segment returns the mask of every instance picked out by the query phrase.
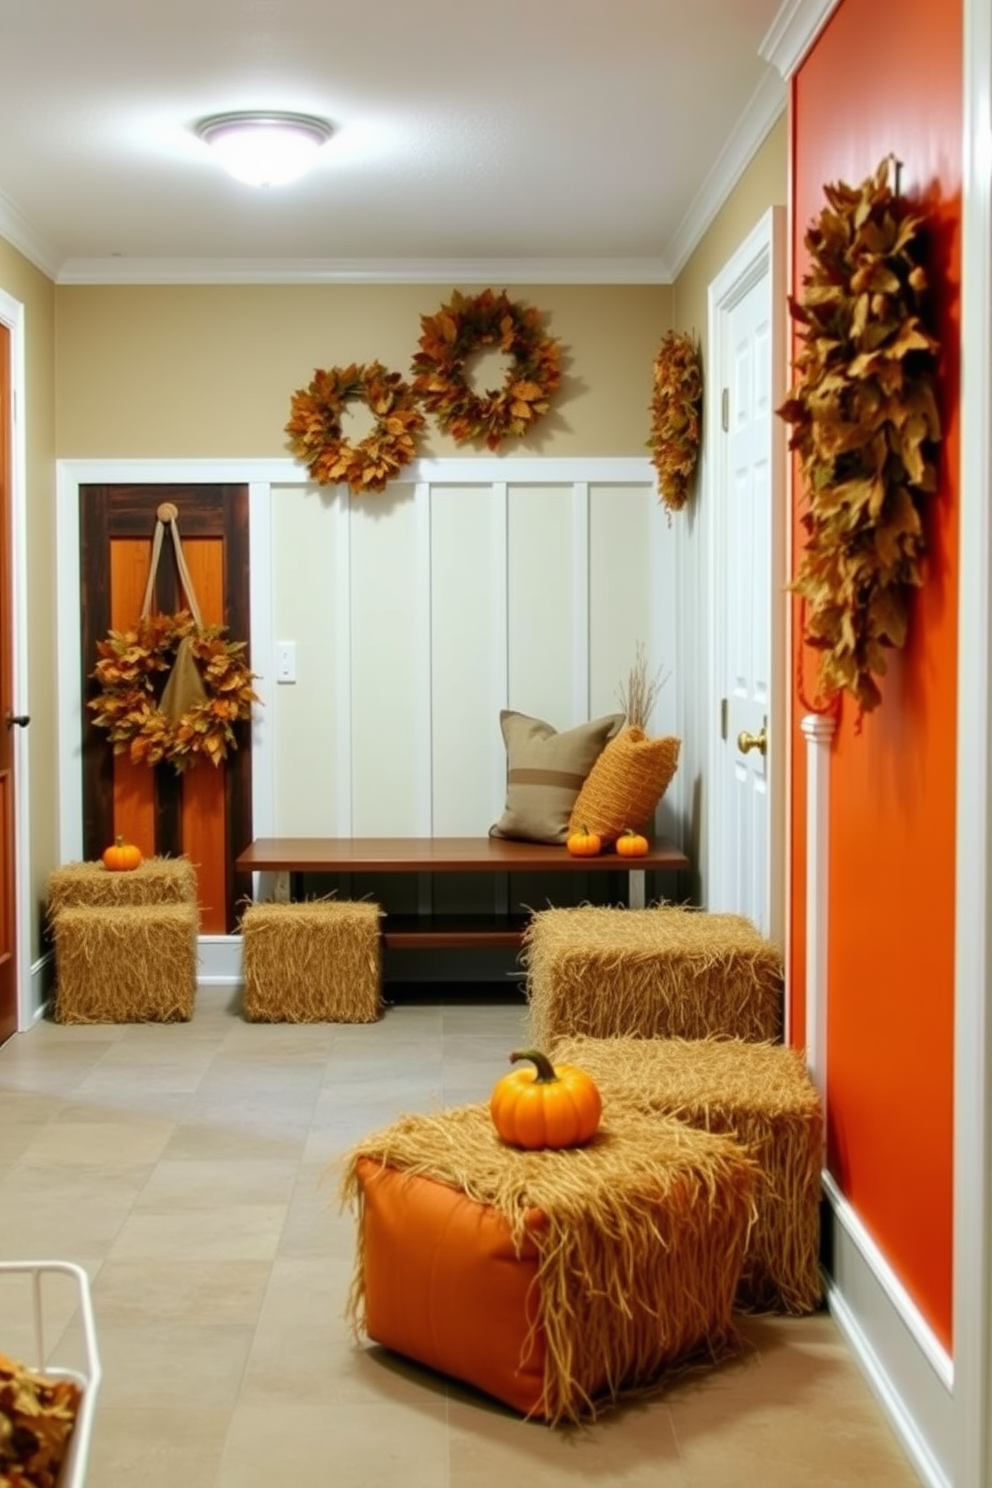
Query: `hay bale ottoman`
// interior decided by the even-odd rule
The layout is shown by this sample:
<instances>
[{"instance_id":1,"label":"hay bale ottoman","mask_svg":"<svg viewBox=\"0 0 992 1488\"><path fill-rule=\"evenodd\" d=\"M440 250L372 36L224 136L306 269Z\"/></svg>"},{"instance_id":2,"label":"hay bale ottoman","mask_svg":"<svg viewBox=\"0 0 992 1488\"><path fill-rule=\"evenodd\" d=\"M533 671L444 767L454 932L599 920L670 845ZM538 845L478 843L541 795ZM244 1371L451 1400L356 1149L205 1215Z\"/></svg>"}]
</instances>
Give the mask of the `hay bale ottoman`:
<instances>
[{"instance_id":1,"label":"hay bale ottoman","mask_svg":"<svg viewBox=\"0 0 992 1488\"><path fill-rule=\"evenodd\" d=\"M199 915L195 904L139 904L112 907L84 905L62 908L53 920L56 961L55 1019L63 1023L187 1022L193 1015L197 976Z\"/></svg>"},{"instance_id":2,"label":"hay bale ottoman","mask_svg":"<svg viewBox=\"0 0 992 1488\"><path fill-rule=\"evenodd\" d=\"M602 1040L580 1037L560 1040L553 1048L554 1062L575 1064L593 1076L604 1099L604 1120L613 1119L621 1108L676 1118L709 1131L735 1134L759 1165L763 1178L756 1192L756 1219L749 1238L736 1304L746 1311L772 1311L802 1316L816 1310L822 1299L819 1253L823 1116L821 1103L800 1051L779 1045L733 1040Z\"/></svg>"},{"instance_id":3,"label":"hay bale ottoman","mask_svg":"<svg viewBox=\"0 0 992 1488\"><path fill-rule=\"evenodd\" d=\"M738 1346L732 1311L753 1205L756 1165L734 1139L623 1110L584 1147L523 1152L504 1144L494 1129L487 1105L481 1104L405 1118L360 1143L345 1161L342 1197L358 1211L356 1263L347 1309L354 1331L445 1375L465 1382L524 1414L555 1424L587 1418L628 1393L659 1387L669 1371L688 1362L724 1358Z\"/></svg>"},{"instance_id":4,"label":"hay bale ottoman","mask_svg":"<svg viewBox=\"0 0 992 1488\"><path fill-rule=\"evenodd\" d=\"M381 942L381 908L375 903L329 900L249 905L241 919L244 987L244 1016L251 1022L320 1022L360 1023L377 1021L382 1015Z\"/></svg>"},{"instance_id":5,"label":"hay bale ottoman","mask_svg":"<svg viewBox=\"0 0 992 1488\"><path fill-rule=\"evenodd\" d=\"M783 964L780 952L744 917L669 906L640 909L584 906L536 911L526 928L521 956L526 975L531 1042L545 1050L559 1038L576 1035L607 1038L624 1036L701 1038L718 1035L765 1042L781 1037L783 998Z\"/></svg>"},{"instance_id":6,"label":"hay bale ottoman","mask_svg":"<svg viewBox=\"0 0 992 1488\"><path fill-rule=\"evenodd\" d=\"M123 872L110 871L100 862L79 862L63 865L49 873L47 907L52 920L63 908L85 906L114 906L171 903L197 903L197 881L194 866L187 857L153 857L144 860L136 869Z\"/></svg>"}]
</instances>

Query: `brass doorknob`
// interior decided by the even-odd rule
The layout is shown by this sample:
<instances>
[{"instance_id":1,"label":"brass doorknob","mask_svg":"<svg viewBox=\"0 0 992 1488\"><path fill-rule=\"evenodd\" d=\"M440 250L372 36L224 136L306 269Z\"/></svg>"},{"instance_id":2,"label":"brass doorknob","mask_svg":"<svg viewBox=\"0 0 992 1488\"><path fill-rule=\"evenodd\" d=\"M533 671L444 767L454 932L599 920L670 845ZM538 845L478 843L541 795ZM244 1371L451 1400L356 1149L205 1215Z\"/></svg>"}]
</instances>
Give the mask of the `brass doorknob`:
<instances>
[{"instance_id":1,"label":"brass doorknob","mask_svg":"<svg viewBox=\"0 0 992 1488\"><path fill-rule=\"evenodd\" d=\"M744 731L739 732L737 743L739 750L743 755L754 749L758 750L763 757L767 751L767 730L764 724L757 736Z\"/></svg>"}]
</instances>

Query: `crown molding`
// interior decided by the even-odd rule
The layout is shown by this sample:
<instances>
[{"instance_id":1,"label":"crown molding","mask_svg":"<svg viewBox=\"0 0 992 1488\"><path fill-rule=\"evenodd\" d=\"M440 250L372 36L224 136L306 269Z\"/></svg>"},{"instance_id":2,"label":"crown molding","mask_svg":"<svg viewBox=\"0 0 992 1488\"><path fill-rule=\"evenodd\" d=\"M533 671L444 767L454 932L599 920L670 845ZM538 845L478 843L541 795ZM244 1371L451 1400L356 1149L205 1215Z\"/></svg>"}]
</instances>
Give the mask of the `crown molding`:
<instances>
[{"instance_id":1,"label":"crown molding","mask_svg":"<svg viewBox=\"0 0 992 1488\"><path fill-rule=\"evenodd\" d=\"M493 284L668 284L672 277L667 263L661 258L577 259L524 258L520 259L323 260L115 258L66 259L55 277L58 285L274 284Z\"/></svg>"},{"instance_id":2,"label":"crown molding","mask_svg":"<svg viewBox=\"0 0 992 1488\"><path fill-rule=\"evenodd\" d=\"M51 245L47 244L31 223L4 194L0 191L0 237L48 277L55 280L59 271L60 258Z\"/></svg>"},{"instance_id":3,"label":"crown molding","mask_svg":"<svg viewBox=\"0 0 992 1488\"><path fill-rule=\"evenodd\" d=\"M759 55L774 66L786 82L791 78L840 0L785 0L759 47Z\"/></svg>"},{"instance_id":4,"label":"crown molding","mask_svg":"<svg viewBox=\"0 0 992 1488\"><path fill-rule=\"evenodd\" d=\"M678 276L768 133L785 108L787 100L785 82L770 70L753 95L680 225L667 246L666 257L671 267L671 279Z\"/></svg>"}]
</instances>

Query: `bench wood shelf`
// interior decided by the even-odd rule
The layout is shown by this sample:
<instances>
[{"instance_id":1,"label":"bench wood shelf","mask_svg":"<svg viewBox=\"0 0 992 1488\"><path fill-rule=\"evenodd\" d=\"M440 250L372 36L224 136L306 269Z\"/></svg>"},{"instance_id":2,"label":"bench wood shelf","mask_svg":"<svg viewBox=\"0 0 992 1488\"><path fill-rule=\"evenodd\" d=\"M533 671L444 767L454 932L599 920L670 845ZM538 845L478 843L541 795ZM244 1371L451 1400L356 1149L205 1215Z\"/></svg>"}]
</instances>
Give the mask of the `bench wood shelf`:
<instances>
[{"instance_id":1,"label":"bench wood shelf","mask_svg":"<svg viewBox=\"0 0 992 1488\"><path fill-rule=\"evenodd\" d=\"M289 876L289 898L298 899L304 896L304 876L321 874L404 875L474 874L541 875L586 873L622 875L627 901L633 908L645 904L646 873L678 874L690 866L687 856L668 839L655 839L646 855L630 860L610 851L593 857L571 856L565 847L491 837L275 837L256 839L238 855L235 865L237 873L270 873ZM518 948L528 921L527 913L404 914L386 913L383 922L383 945L388 949Z\"/></svg>"}]
</instances>

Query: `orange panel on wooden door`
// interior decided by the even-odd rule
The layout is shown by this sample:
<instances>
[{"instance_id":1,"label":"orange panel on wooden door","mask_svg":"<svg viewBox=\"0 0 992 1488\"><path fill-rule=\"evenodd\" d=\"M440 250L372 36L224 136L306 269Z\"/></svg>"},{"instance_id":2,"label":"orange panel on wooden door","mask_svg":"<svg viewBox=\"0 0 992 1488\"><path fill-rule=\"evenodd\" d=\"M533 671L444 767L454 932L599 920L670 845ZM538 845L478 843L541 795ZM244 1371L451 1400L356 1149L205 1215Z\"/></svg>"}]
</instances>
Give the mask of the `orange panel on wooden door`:
<instances>
[{"instance_id":1,"label":"orange panel on wooden door","mask_svg":"<svg viewBox=\"0 0 992 1488\"><path fill-rule=\"evenodd\" d=\"M134 764L127 753L113 756L113 833L138 846L145 857L153 856L156 846L156 805L154 772L146 765ZM151 557L151 541L140 539L117 539L110 545L110 605L111 627L116 630L126 630L135 626L140 617Z\"/></svg>"},{"instance_id":2,"label":"orange panel on wooden door","mask_svg":"<svg viewBox=\"0 0 992 1488\"><path fill-rule=\"evenodd\" d=\"M182 783L181 827L183 851L196 866L202 927L205 933L222 934L226 930L225 917L227 871L226 789L227 766L223 764L216 767L201 759L184 773ZM201 616L204 625L222 624L224 611L223 578L223 542L217 538L183 540L183 549Z\"/></svg>"}]
</instances>

